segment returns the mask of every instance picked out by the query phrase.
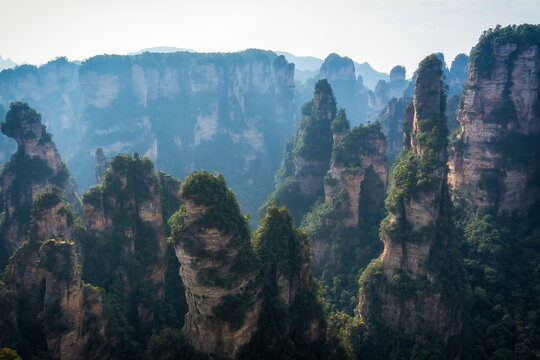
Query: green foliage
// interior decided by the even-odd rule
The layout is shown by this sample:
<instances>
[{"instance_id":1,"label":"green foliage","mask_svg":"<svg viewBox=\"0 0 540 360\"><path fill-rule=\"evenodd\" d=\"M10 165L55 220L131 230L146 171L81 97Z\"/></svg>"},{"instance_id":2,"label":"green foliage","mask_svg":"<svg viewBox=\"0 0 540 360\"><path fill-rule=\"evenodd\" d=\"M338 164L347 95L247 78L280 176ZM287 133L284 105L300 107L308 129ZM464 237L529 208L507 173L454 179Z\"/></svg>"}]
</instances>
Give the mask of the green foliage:
<instances>
[{"instance_id":1,"label":"green foliage","mask_svg":"<svg viewBox=\"0 0 540 360\"><path fill-rule=\"evenodd\" d=\"M333 134L343 133L349 130L350 126L350 124L347 118L345 111L345 109L340 109L337 114L336 118L331 122L331 129Z\"/></svg>"},{"instance_id":2,"label":"green foliage","mask_svg":"<svg viewBox=\"0 0 540 360\"><path fill-rule=\"evenodd\" d=\"M297 221L300 221L314 203L322 194L323 192L312 195L303 195L300 190L300 185L298 179L294 176L290 176L278 184L275 191L270 195L266 204L261 210L265 211L268 206L273 203L286 207Z\"/></svg>"},{"instance_id":3,"label":"green foliage","mask_svg":"<svg viewBox=\"0 0 540 360\"><path fill-rule=\"evenodd\" d=\"M59 188L55 186L47 188L43 191L39 193L34 197L33 208L37 210L42 210L50 208L56 205L62 201L62 196Z\"/></svg>"},{"instance_id":4,"label":"green foliage","mask_svg":"<svg viewBox=\"0 0 540 360\"><path fill-rule=\"evenodd\" d=\"M165 328L157 334L153 334L150 339L146 352L146 359L153 360L182 360L186 359L193 360L203 360L208 359L208 356L196 353L178 329L170 328Z\"/></svg>"},{"instance_id":5,"label":"green foliage","mask_svg":"<svg viewBox=\"0 0 540 360\"><path fill-rule=\"evenodd\" d=\"M498 218L485 211L467 208L459 208L457 215L462 249L465 260L465 266L471 287L471 304L469 320L465 328L464 359L489 359L502 358L531 359L540 357L540 335L538 303L540 296L540 273L537 268L540 261L540 232L538 210L533 211L528 217L516 217Z\"/></svg>"},{"instance_id":6,"label":"green foliage","mask_svg":"<svg viewBox=\"0 0 540 360\"><path fill-rule=\"evenodd\" d=\"M164 187L166 174L154 174L152 162L148 159L129 155L116 155L111 161L111 167L106 171L103 182L95 187L83 197L83 203L95 206L107 220L110 225L103 231L93 235L82 231L76 233L76 241L81 244L82 252L86 255L83 270L83 279L87 282L101 287L106 295L108 316L112 323L110 336L119 340L114 354L119 358L141 358L141 349L144 349L152 330L159 330L167 326L181 328L187 307L182 283L178 273L179 264L170 245L164 254L161 250L158 235L152 225L144 221L139 215L139 208L150 198L162 199L162 214L165 218L173 212L172 206L178 203L178 195L169 193ZM149 271L167 265L164 285L154 284ZM141 317L141 309L153 316L149 319ZM171 182L178 181L170 177ZM167 227L164 221L163 228Z\"/></svg>"},{"instance_id":7,"label":"green foliage","mask_svg":"<svg viewBox=\"0 0 540 360\"><path fill-rule=\"evenodd\" d=\"M309 272L309 239L303 231L294 229L293 219L285 207L270 206L267 210L266 216L262 220L256 234L255 247L261 260L261 271L263 280L262 297L262 310L259 317L258 328L251 341L241 352L238 359L297 359L320 358L326 349L325 345L321 341L315 342L310 341L306 335L312 323L317 322L320 326L324 326L324 306L318 290L317 284ZM308 284L304 283L306 275ZM290 299L286 303L285 298ZM240 303L239 307L245 306Z\"/></svg>"},{"instance_id":8,"label":"green foliage","mask_svg":"<svg viewBox=\"0 0 540 360\"><path fill-rule=\"evenodd\" d=\"M223 302L212 309L213 315L220 319L220 320L230 322L233 329L239 329L244 323L246 313L250 311L255 300L251 298L252 294L240 293L242 294L228 295L223 298Z\"/></svg>"},{"instance_id":9,"label":"green foliage","mask_svg":"<svg viewBox=\"0 0 540 360\"><path fill-rule=\"evenodd\" d=\"M390 185L386 201L386 207L388 211L397 212L402 201L418 192L433 189L439 179L434 175L434 171L440 162L435 153L430 151L421 156L417 154L412 150L408 150L401 153L399 157L394 164L390 178Z\"/></svg>"},{"instance_id":10,"label":"green foliage","mask_svg":"<svg viewBox=\"0 0 540 360\"><path fill-rule=\"evenodd\" d=\"M472 49L470 57L471 68L479 73L484 77L489 75L495 66L495 57L493 52L495 48L505 44L513 44L517 45L518 50L527 46L535 45L540 46L540 25L523 24L518 26L514 25L503 27L498 25L494 28L483 32L477 45Z\"/></svg>"},{"instance_id":11,"label":"green foliage","mask_svg":"<svg viewBox=\"0 0 540 360\"><path fill-rule=\"evenodd\" d=\"M55 303L48 305L39 317L43 322L45 329L45 331L58 334L64 333L67 329L62 318L62 310L59 302L55 302Z\"/></svg>"},{"instance_id":12,"label":"green foliage","mask_svg":"<svg viewBox=\"0 0 540 360\"><path fill-rule=\"evenodd\" d=\"M210 208L198 221L199 224L209 227L215 227L229 234L235 234L238 239L243 243L249 239L249 228L245 218L241 215L239 205L234 194L226 185L225 179L221 173L216 176L205 171L197 171L185 178L181 188L180 194L184 199L193 201L198 205L206 206Z\"/></svg>"},{"instance_id":13,"label":"green foliage","mask_svg":"<svg viewBox=\"0 0 540 360\"><path fill-rule=\"evenodd\" d=\"M382 262L382 258L378 258L371 261L370 263L362 273L359 279L360 291L361 294L365 294L374 295L376 287L380 284L383 279Z\"/></svg>"},{"instance_id":14,"label":"green foliage","mask_svg":"<svg viewBox=\"0 0 540 360\"><path fill-rule=\"evenodd\" d=\"M379 150L374 145L375 141L385 139L385 137L381 130L380 123L376 122L375 123L366 125L360 125L355 127L346 133L342 140L333 147L332 156L335 164L350 168L361 167L363 166L359 154L368 155Z\"/></svg>"},{"instance_id":15,"label":"green foliage","mask_svg":"<svg viewBox=\"0 0 540 360\"><path fill-rule=\"evenodd\" d=\"M5 120L0 124L2 133L7 136L14 137L20 129L20 122L24 121L30 124L37 123L37 124L41 123L41 115L37 113L34 109L30 108L27 103L21 102L10 102L10 108L6 115ZM26 134L20 134L17 136L23 136Z\"/></svg>"},{"instance_id":16,"label":"green foliage","mask_svg":"<svg viewBox=\"0 0 540 360\"><path fill-rule=\"evenodd\" d=\"M0 349L0 360L22 360L20 356L18 355L16 351L5 347L4 347Z\"/></svg>"},{"instance_id":17,"label":"green foliage","mask_svg":"<svg viewBox=\"0 0 540 360\"><path fill-rule=\"evenodd\" d=\"M302 120L300 126L301 136L297 137L297 142L295 145L294 152L295 156L300 156L307 160L311 160L328 161L332 150L333 138L332 131L330 127L330 122L331 120L317 114L312 114L312 115Z\"/></svg>"},{"instance_id":18,"label":"green foliage","mask_svg":"<svg viewBox=\"0 0 540 360\"><path fill-rule=\"evenodd\" d=\"M285 207L277 208L276 206L272 206L267 209L266 216L262 219L259 227L256 233L255 248L263 264L263 268L270 266L276 267L272 271L278 271L288 277L293 276L299 272L303 262L308 260L300 256L301 245L299 240L300 236L299 230L295 230L292 217Z\"/></svg>"},{"instance_id":19,"label":"green foliage","mask_svg":"<svg viewBox=\"0 0 540 360\"><path fill-rule=\"evenodd\" d=\"M55 185L61 187L68 181L71 175L69 170L67 166L63 161L61 164L61 168L50 178L50 182Z\"/></svg>"}]
</instances>

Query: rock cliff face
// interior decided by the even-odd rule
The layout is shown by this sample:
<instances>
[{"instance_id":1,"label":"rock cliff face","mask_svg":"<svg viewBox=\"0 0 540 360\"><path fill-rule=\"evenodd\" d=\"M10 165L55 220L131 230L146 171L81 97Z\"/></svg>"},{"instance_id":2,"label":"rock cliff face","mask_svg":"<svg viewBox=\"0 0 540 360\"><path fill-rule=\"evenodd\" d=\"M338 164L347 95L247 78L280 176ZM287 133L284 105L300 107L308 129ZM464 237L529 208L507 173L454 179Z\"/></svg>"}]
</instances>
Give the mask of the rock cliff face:
<instances>
[{"instance_id":1,"label":"rock cliff face","mask_svg":"<svg viewBox=\"0 0 540 360\"><path fill-rule=\"evenodd\" d=\"M84 256L85 276L91 283L103 287L107 292L115 295L124 312L133 324L143 330L155 318L156 302L163 301L165 294L165 277L167 269L167 235L163 218L162 187L164 177L155 176L152 162L147 158L141 159L136 155L117 155L111 161L111 167L101 184L92 188L83 198L84 217L87 234L82 240L82 252ZM144 293L144 302L132 300L142 297Z\"/></svg>"},{"instance_id":2,"label":"rock cliff face","mask_svg":"<svg viewBox=\"0 0 540 360\"><path fill-rule=\"evenodd\" d=\"M20 101L27 102L43 115L43 121L51 132L57 135L56 142L61 154L70 163L73 147L79 141L81 132L80 117L84 104L84 97L79 84L79 66L63 57L61 57L39 67L24 65L0 72L0 103L7 107L11 101ZM8 160L11 153L6 153L4 157L0 157L0 163ZM5 144L8 139L0 136L0 143Z\"/></svg>"},{"instance_id":3,"label":"rock cliff face","mask_svg":"<svg viewBox=\"0 0 540 360\"><path fill-rule=\"evenodd\" d=\"M51 136L41 122L41 115L24 103L11 103L10 108L2 125L2 133L16 140L18 149L11 159L5 166L0 176L3 199L2 205L5 210L5 216L2 220L1 229L3 242L2 246L8 256L15 251L22 242L29 228L30 220L30 209L34 196L48 186L57 185L66 199L72 204L76 212L80 212L80 202L66 166L61 160Z\"/></svg>"},{"instance_id":4,"label":"rock cliff face","mask_svg":"<svg viewBox=\"0 0 540 360\"><path fill-rule=\"evenodd\" d=\"M302 225L312 240L313 271L320 278L329 302L333 305L339 304L340 308L352 313L354 306L343 300L347 293L357 293L356 273L376 256L380 247L376 229L382 217L384 197L387 180L386 139L378 123L365 126L361 125L350 129L344 110L340 110L331 124L334 141L330 165L324 180L324 197L312 205L312 209L304 218Z\"/></svg>"},{"instance_id":5,"label":"rock cliff face","mask_svg":"<svg viewBox=\"0 0 540 360\"><path fill-rule=\"evenodd\" d=\"M82 282L75 245L72 240L74 228L74 214L69 205L61 200L60 191L55 187L37 195L32 210L33 224L26 241L15 253L11 259L2 285L8 292L0 291L1 301L11 305L10 317L2 320L11 324L11 332L1 334L3 344L8 344L17 334L24 343L14 344L24 356L30 357L39 349L47 351L56 359L98 359L107 356L109 342L105 341L105 332L107 321L104 315L103 301L99 292L91 286Z\"/></svg>"},{"instance_id":6,"label":"rock cliff face","mask_svg":"<svg viewBox=\"0 0 540 360\"><path fill-rule=\"evenodd\" d=\"M263 281L262 292L263 302L256 335L250 346L254 348L261 348L278 358L290 351L283 348L283 343L293 341L297 351L308 355L312 350L311 345L316 342L321 343L325 337L325 320L321 314L321 305L314 294L315 284L311 271L310 250L310 240L302 230L295 229L292 217L284 207L270 206L255 235L256 250L261 260L261 274ZM304 337L308 339L299 341Z\"/></svg>"},{"instance_id":7,"label":"rock cliff face","mask_svg":"<svg viewBox=\"0 0 540 360\"><path fill-rule=\"evenodd\" d=\"M349 57L342 57L334 53L326 58L320 69L317 79L326 79L331 86L334 92L338 107L346 109L351 120L354 125L366 122L370 113L368 102L369 90L363 86L362 77L356 78L354 62Z\"/></svg>"},{"instance_id":8,"label":"rock cliff face","mask_svg":"<svg viewBox=\"0 0 540 360\"><path fill-rule=\"evenodd\" d=\"M343 197L341 205L342 215L341 222L346 227L354 227L358 225L358 220L361 192L364 180L369 172L373 173L380 185L378 191L374 188L371 195L377 197L375 193L379 193L378 205L382 208L387 179L386 140L379 126L361 126L353 128L342 135L338 133L334 133L335 142L329 171L326 176L324 188L326 202L330 202L333 197L339 194Z\"/></svg>"},{"instance_id":9,"label":"rock cliff face","mask_svg":"<svg viewBox=\"0 0 540 360\"><path fill-rule=\"evenodd\" d=\"M447 83L449 88L448 92L448 96L450 97L455 94L460 95L462 91L464 85L467 79L468 71L469 57L464 54L458 54L452 62L451 66L447 75Z\"/></svg>"},{"instance_id":10,"label":"rock cliff face","mask_svg":"<svg viewBox=\"0 0 540 360\"><path fill-rule=\"evenodd\" d=\"M330 124L335 117L337 112L335 99L332 89L326 80L320 80L315 86L314 98L302 106L302 120L296 134L287 143L280 168L276 175L276 190L270 196L266 206L270 205L270 201L275 201L280 205L285 205L289 210L298 223L317 198L323 194L323 179L329 167L333 143L333 137ZM264 211L259 215L264 216Z\"/></svg>"},{"instance_id":11,"label":"rock cliff face","mask_svg":"<svg viewBox=\"0 0 540 360\"><path fill-rule=\"evenodd\" d=\"M421 62L418 70L413 105L406 113L404 128L405 134L405 151L397 161L393 172L386 205L389 213L381 225L381 239L384 244L384 250L381 258L373 261L362 275L359 312L364 321L375 321L388 328L411 335L425 327L436 334L445 342L461 331L461 302L448 299L446 288L463 286L463 272L453 251L455 246L450 235L452 226L448 211L450 204L447 193L446 176L446 144L447 133L445 111L446 97L441 60L432 54ZM448 268L454 269L452 276L444 271Z\"/></svg>"},{"instance_id":12,"label":"rock cliff face","mask_svg":"<svg viewBox=\"0 0 540 360\"><path fill-rule=\"evenodd\" d=\"M261 289L254 254L249 241L249 231L246 220L240 213L239 206L232 191L226 187L225 181L222 175L214 176L205 172L195 172L183 181L181 193L184 204L171 220L172 230L172 239L178 260L181 264L180 273L186 289L186 298L189 310L186 315L183 332L196 351L221 357L233 358L237 356L242 346L248 344L257 328L261 306L259 295Z\"/></svg>"},{"instance_id":13,"label":"rock cliff face","mask_svg":"<svg viewBox=\"0 0 540 360\"><path fill-rule=\"evenodd\" d=\"M382 129L386 136L388 145L387 150L387 155L389 167L390 169L391 167L403 147L403 120L406 108L411 102L413 99L405 95L401 97L391 99L382 111L377 120L381 123Z\"/></svg>"},{"instance_id":14,"label":"rock cliff face","mask_svg":"<svg viewBox=\"0 0 540 360\"><path fill-rule=\"evenodd\" d=\"M382 80L378 82L374 90L369 95L369 105L371 109L371 118L376 118L379 113L385 110L384 108L392 98L396 97L399 98L406 95L403 94L411 84L406 79L406 71L405 67L397 65L391 70L390 79L389 81L384 81ZM413 80L414 82L414 75Z\"/></svg>"},{"instance_id":15,"label":"rock cliff face","mask_svg":"<svg viewBox=\"0 0 540 360\"><path fill-rule=\"evenodd\" d=\"M256 234L252 245L246 219L241 215L234 194L227 187L222 175L215 176L206 172L194 172L183 181L181 192L183 205L170 221L172 232L170 237L181 265L180 272L185 288L188 307L183 330L184 335L197 352L224 358L252 358L255 354L261 358L285 356L292 351L308 355L323 344L325 337L325 323L321 305L315 294L315 283L311 273L309 238L305 233L295 229L291 215L285 208L269 207Z\"/></svg>"},{"instance_id":16,"label":"rock cliff face","mask_svg":"<svg viewBox=\"0 0 540 360\"><path fill-rule=\"evenodd\" d=\"M223 172L239 195L243 206L253 214L273 187L272 178L279 165L281 153L286 140L294 131L297 125L294 97L294 65L270 51L248 50L242 52L227 54L206 54L182 52L170 53L149 53L127 56L95 56L79 65L60 59L40 67L24 66L0 72L0 102L5 108L11 100L29 101L43 116L43 120L56 135L59 149L81 187L86 189L95 184L93 151L100 145L107 155L122 152L139 152L153 160L159 168L181 178L198 168Z\"/></svg>"},{"instance_id":17,"label":"rock cliff face","mask_svg":"<svg viewBox=\"0 0 540 360\"><path fill-rule=\"evenodd\" d=\"M461 133L453 144L453 151L449 164L450 172L448 178L456 197L461 198L471 205L490 208L499 215L526 214L534 203L540 199L540 185L537 179L540 169L535 160L540 153L540 98L539 94L540 78L540 46L538 26L523 25L516 28L498 28L483 35L478 44L472 51L470 69L457 118L461 127Z\"/></svg>"}]
</instances>

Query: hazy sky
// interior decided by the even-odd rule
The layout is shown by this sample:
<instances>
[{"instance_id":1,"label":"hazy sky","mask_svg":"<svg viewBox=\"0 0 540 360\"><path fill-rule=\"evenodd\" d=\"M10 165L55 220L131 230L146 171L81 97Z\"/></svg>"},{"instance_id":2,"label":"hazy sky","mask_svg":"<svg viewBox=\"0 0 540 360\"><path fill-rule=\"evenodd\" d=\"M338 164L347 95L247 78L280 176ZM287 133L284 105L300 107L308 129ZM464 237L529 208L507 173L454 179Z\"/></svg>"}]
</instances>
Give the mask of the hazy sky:
<instances>
[{"instance_id":1,"label":"hazy sky","mask_svg":"<svg viewBox=\"0 0 540 360\"><path fill-rule=\"evenodd\" d=\"M194 49L198 51L234 51L250 48L258 48L291 52L297 55L310 55L323 58L332 52L348 56L359 62L367 61L379 70L388 72L395 64L406 65L409 76L422 58L431 53L439 51L444 53L448 63L460 52L468 53L483 31L498 24L540 23L540 0L287 0L51 0L0 0L0 55L19 63L26 62L38 65L59 56L66 56L71 60L80 60L94 55L106 53L126 53L157 46L170 46Z\"/></svg>"}]
</instances>

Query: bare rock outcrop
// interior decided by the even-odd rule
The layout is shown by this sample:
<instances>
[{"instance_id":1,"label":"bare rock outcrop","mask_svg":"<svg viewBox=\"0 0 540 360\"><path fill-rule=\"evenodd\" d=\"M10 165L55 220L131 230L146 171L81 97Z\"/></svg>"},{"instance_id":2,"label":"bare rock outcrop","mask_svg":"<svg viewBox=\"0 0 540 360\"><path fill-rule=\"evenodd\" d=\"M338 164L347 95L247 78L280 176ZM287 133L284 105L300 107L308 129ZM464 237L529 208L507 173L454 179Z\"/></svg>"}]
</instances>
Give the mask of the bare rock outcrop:
<instances>
[{"instance_id":1,"label":"bare rock outcrop","mask_svg":"<svg viewBox=\"0 0 540 360\"><path fill-rule=\"evenodd\" d=\"M258 274L254 254L249 241L249 231L246 220L240 213L239 206L232 191L226 187L225 181L222 175L217 176L204 172L195 172L184 180L181 190L183 205L171 220L173 242L177 258L181 264L180 273L186 289L186 298L189 310L185 317L183 332L196 351L221 357L235 358L242 346L248 344L257 328L261 305L259 294L261 289L257 280Z\"/></svg>"},{"instance_id":2,"label":"bare rock outcrop","mask_svg":"<svg viewBox=\"0 0 540 360\"><path fill-rule=\"evenodd\" d=\"M80 201L75 191L75 187L70 177L69 171L62 161L50 134L46 131L46 127L41 122L41 115L25 103L13 102L2 125L2 133L16 140L18 149L9 162L5 166L0 177L5 215L1 223L2 245L8 256L14 252L22 242L29 228L30 220L30 209L34 196L50 185L57 185L66 199L71 203L76 213L80 213Z\"/></svg>"},{"instance_id":3,"label":"bare rock outcrop","mask_svg":"<svg viewBox=\"0 0 540 360\"><path fill-rule=\"evenodd\" d=\"M72 240L74 228L74 214L69 205L62 200L59 188L50 188L37 195L32 210L33 223L25 243L19 247L11 259L2 286L7 292L0 291L1 301L10 304L12 309L8 321L13 328L10 334L3 333L8 339L2 339L4 344L9 342L9 335L19 334L19 338L25 339L30 346L18 350L28 357L39 347L39 340L44 338L44 346L54 359L99 359L107 356L110 343L105 340L107 321L104 312L103 300L97 289L82 282L76 247ZM28 333L29 328L35 330Z\"/></svg>"},{"instance_id":4,"label":"bare rock outcrop","mask_svg":"<svg viewBox=\"0 0 540 360\"><path fill-rule=\"evenodd\" d=\"M462 97L457 119L461 127L461 132L452 144L453 150L450 159L448 181L452 187L454 196L464 200L470 205L489 208L499 215L527 214L532 205L540 199L540 185L537 179L540 172L540 166L536 160L540 153L539 141L540 137L540 40L540 26L522 25L518 27L497 28L485 33L476 47L472 51L468 77Z\"/></svg>"},{"instance_id":5,"label":"bare rock outcrop","mask_svg":"<svg viewBox=\"0 0 540 360\"><path fill-rule=\"evenodd\" d=\"M143 328L154 320L152 304L163 299L165 291L164 283L167 266L166 256L167 246L167 237L163 215L162 192L159 177L154 174L152 162L147 158L141 159L136 152L135 155L116 155L111 161L111 167L107 172L102 183L92 188L83 198L84 217L87 235L81 245L85 263L85 270L98 286L102 286L109 292L114 293L125 313L130 314L136 325ZM134 297L150 288L152 293L146 298L145 303L133 301ZM114 277L116 279L113 284L104 280Z\"/></svg>"},{"instance_id":6,"label":"bare rock outcrop","mask_svg":"<svg viewBox=\"0 0 540 360\"><path fill-rule=\"evenodd\" d=\"M337 114L336 101L331 88L327 80L323 79L316 83L313 98L302 106L302 119L296 134L287 143L280 170L276 173L276 190L271 194L267 203L260 211L260 217L264 216L266 207L270 206L272 201L276 201L279 206L283 205L287 207L295 219L299 222L319 196L323 196L323 180L329 168L333 142L333 137L330 124Z\"/></svg>"},{"instance_id":7,"label":"bare rock outcrop","mask_svg":"<svg viewBox=\"0 0 540 360\"><path fill-rule=\"evenodd\" d=\"M380 236L384 246L383 255L371 263L362 276L359 309L360 317L367 322L376 321L391 329L412 336L424 327L434 332L444 342L461 332L461 301L449 298L447 288L464 286L464 275L458 258L453 252L455 245L451 236L452 222L449 215L449 200L446 181L446 153L447 133L445 112L446 98L445 84L442 79L442 64L435 54L421 61L417 74L413 104L406 112L404 124L405 140L405 150L397 161L393 173L386 203L388 215L382 222ZM447 268L453 269L452 279L445 272Z\"/></svg>"},{"instance_id":8,"label":"bare rock outcrop","mask_svg":"<svg viewBox=\"0 0 540 360\"><path fill-rule=\"evenodd\" d=\"M324 190L326 202L330 202L332 198L340 193L343 197L341 205L342 214L341 223L347 227L354 227L358 225L359 206L362 184L366 175L366 171L372 171L378 179L381 185L379 193L380 197L379 205L382 206L384 193L387 181L386 139L381 130L379 124L368 126L359 126L343 133L336 129L336 123L344 114L340 109L340 113L333 124L334 136L335 141L329 170L325 178Z\"/></svg>"}]
</instances>

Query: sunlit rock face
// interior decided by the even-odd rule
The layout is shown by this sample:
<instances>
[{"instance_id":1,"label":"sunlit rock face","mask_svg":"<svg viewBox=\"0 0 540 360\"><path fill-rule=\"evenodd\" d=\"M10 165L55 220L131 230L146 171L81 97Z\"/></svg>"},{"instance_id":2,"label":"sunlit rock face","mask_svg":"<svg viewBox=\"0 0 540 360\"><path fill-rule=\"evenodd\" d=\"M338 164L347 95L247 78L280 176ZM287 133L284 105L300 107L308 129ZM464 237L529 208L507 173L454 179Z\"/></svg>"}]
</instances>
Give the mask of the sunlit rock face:
<instances>
[{"instance_id":1,"label":"sunlit rock face","mask_svg":"<svg viewBox=\"0 0 540 360\"><path fill-rule=\"evenodd\" d=\"M473 49L469 73L462 97L457 119L461 127L461 133L453 144L449 165L450 172L448 178L455 197L464 200L471 205L490 208L500 215L527 214L532 205L540 199L540 185L537 179L540 169L536 160L539 154L540 124L539 88L540 84L540 45L521 38L517 29L514 37L493 47L489 39L499 36L497 30L485 38Z\"/></svg>"}]
</instances>

